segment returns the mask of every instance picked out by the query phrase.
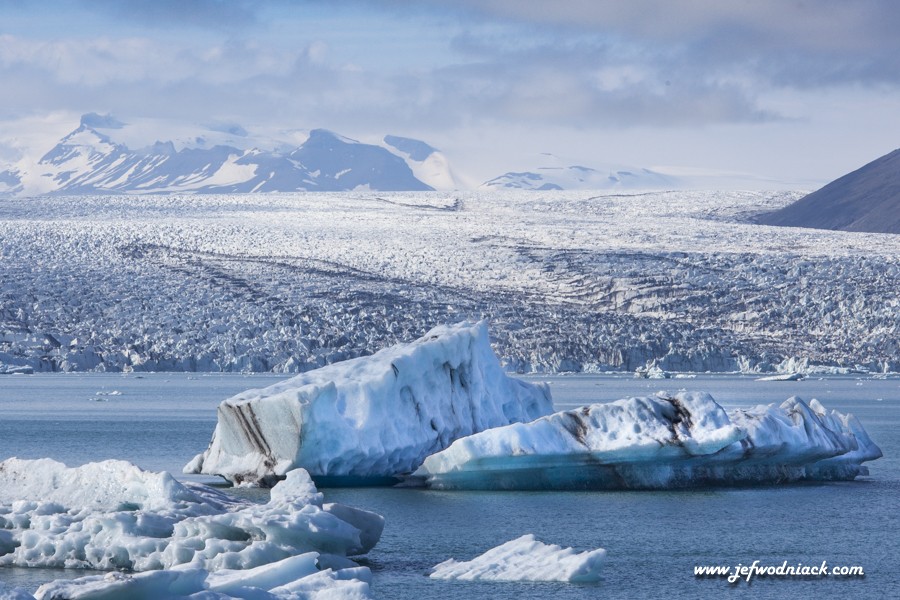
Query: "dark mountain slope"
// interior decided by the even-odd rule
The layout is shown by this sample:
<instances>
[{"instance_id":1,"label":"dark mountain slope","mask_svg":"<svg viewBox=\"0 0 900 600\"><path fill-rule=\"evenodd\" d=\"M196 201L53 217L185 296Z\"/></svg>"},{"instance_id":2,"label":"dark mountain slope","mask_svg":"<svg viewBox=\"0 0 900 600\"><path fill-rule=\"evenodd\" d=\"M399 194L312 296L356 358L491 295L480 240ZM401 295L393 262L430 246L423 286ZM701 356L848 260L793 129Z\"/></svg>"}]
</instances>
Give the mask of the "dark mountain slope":
<instances>
[{"instance_id":1,"label":"dark mountain slope","mask_svg":"<svg viewBox=\"0 0 900 600\"><path fill-rule=\"evenodd\" d=\"M780 210L762 216L758 221L763 224L771 225L882 233L900 233L900 148L834 181L817 191Z\"/></svg>"}]
</instances>

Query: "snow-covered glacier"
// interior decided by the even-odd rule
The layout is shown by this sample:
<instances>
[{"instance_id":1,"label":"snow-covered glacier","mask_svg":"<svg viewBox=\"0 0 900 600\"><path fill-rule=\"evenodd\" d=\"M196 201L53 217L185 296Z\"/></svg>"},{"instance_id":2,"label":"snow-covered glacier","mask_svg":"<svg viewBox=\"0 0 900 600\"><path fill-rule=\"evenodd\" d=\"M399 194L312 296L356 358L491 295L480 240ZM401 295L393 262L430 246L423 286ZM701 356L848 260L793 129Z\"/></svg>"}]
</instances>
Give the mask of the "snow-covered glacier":
<instances>
[{"instance_id":1,"label":"snow-covered glacier","mask_svg":"<svg viewBox=\"0 0 900 600\"><path fill-rule=\"evenodd\" d=\"M575 550L541 542L530 533L491 549L469 561L460 561L449 559L433 567L430 578L447 579L493 581L560 581L576 583L586 583L599 581L602 567L607 552L602 548L579 553Z\"/></svg>"},{"instance_id":2,"label":"snow-covered glacier","mask_svg":"<svg viewBox=\"0 0 900 600\"><path fill-rule=\"evenodd\" d=\"M651 193L482 191L445 193L347 193L42 197L0 200L0 371L157 371L304 372L421 336L434 324L489 319L496 351L506 369L527 372L634 370L654 364L667 371L794 371L824 364L845 370L900 371L900 238L895 236L754 225L754 216L785 206L802 193L688 191Z\"/></svg>"},{"instance_id":3,"label":"snow-covered glacier","mask_svg":"<svg viewBox=\"0 0 900 600\"><path fill-rule=\"evenodd\" d=\"M302 467L315 477L346 483L393 478L414 471L428 455L448 447L456 439L493 427L532 420L553 411L549 388L508 377L491 349L486 323L439 326L412 343L387 348L375 354L329 365L259 390L249 390L220 403L217 423L209 448L186 465L185 472L220 475L237 484L271 484L293 468Z\"/></svg>"},{"instance_id":4,"label":"snow-covered glacier","mask_svg":"<svg viewBox=\"0 0 900 600\"><path fill-rule=\"evenodd\" d=\"M706 392L682 392L645 397L636 397L555 413L528 423L496 428L458 440L445 450L428 457L409 481L441 489L666 489L700 485L773 483L806 480L848 480L869 472L862 464L883 455L855 417L826 410L816 399L808 403L794 396L778 406L773 404L726 411Z\"/></svg>"},{"instance_id":5,"label":"snow-covered glacier","mask_svg":"<svg viewBox=\"0 0 900 600\"><path fill-rule=\"evenodd\" d=\"M50 459L26 460L12 458L0 463L0 566L98 569L103 570L205 572L239 571L261 568L303 553L322 570L358 567L345 557L367 553L379 540L385 520L378 514L342 505L326 503L305 471L296 469L272 489L270 500L265 505L239 500L200 484L180 483L166 473L149 473L123 461L104 461L71 468Z\"/></svg>"}]
</instances>

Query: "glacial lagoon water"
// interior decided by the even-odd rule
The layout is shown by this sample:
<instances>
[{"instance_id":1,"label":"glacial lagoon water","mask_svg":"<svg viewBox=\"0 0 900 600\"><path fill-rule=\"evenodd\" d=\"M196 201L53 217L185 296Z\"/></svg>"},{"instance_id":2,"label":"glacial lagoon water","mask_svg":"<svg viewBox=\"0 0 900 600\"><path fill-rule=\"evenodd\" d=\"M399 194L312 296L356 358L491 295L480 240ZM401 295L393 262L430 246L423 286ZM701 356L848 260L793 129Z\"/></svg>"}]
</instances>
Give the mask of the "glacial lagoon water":
<instances>
[{"instance_id":1,"label":"glacial lagoon water","mask_svg":"<svg viewBox=\"0 0 900 600\"><path fill-rule=\"evenodd\" d=\"M662 492L446 492L389 488L325 489L326 499L373 510L387 517L383 539L363 562L373 570L375 597L387 599L562 598L837 598L892 598L900 587L900 378L877 379L864 376L813 378L798 382L765 382L734 375L699 375L694 379L642 380L623 375L528 377L550 383L558 409L666 390L706 390L727 407L779 402L792 395L822 400L826 407L856 414L886 457L869 464L871 475L849 482ZM72 465L111 458L126 459L150 470L168 470L178 477L215 483L214 479L180 475L181 466L208 443L215 421L215 409L220 400L245 389L268 386L283 376L263 375L158 373L154 374L58 374L0 377L0 459L50 457ZM604 580L597 584L446 582L427 579L428 568L450 557L466 560L524 533L534 533L540 540L582 550L603 547L608 551ZM731 585L723 578L694 578L694 566L751 564L755 559L765 566L787 564L863 566L865 577L760 578ZM85 572L39 569L0 568L0 581L33 590L45 580L82 576ZM249 493L265 496L264 489Z\"/></svg>"}]
</instances>

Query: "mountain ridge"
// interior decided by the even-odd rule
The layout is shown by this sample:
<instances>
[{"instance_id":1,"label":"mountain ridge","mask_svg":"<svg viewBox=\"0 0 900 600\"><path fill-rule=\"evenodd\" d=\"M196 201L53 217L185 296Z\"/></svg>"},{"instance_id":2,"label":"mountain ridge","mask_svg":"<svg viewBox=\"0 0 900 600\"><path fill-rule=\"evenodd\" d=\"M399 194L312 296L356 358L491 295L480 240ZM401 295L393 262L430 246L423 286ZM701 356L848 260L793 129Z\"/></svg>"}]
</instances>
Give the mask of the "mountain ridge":
<instances>
[{"instance_id":1,"label":"mountain ridge","mask_svg":"<svg viewBox=\"0 0 900 600\"><path fill-rule=\"evenodd\" d=\"M424 142L395 136L385 136L416 151L403 153L386 143L387 147L359 142L325 129L313 129L299 146L266 150L256 147L245 149L226 144L203 146L205 138L196 136L198 147L184 146L178 150L172 140L161 141L133 150L100 130L121 130L126 124L111 116L89 113L83 116L78 126L32 164L21 162L0 172L0 192L19 196L106 193L120 194L181 192L198 193L223 193L374 190L381 191L425 191L452 188L455 183L446 160L438 151ZM224 132L230 136L247 137L245 129L230 125ZM437 183L434 187L428 183L429 177Z\"/></svg>"},{"instance_id":2,"label":"mountain ridge","mask_svg":"<svg viewBox=\"0 0 900 600\"><path fill-rule=\"evenodd\" d=\"M594 168L578 165L567 166L543 166L531 171L508 172L485 182L481 185L481 189L515 189L540 191L586 189L602 190L611 189L673 189L683 185L678 177L670 176L644 168L617 166L609 166Z\"/></svg>"},{"instance_id":3,"label":"mountain ridge","mask_svg":"<svg viewBox=\"0 0 900 600\"><path fill-rule=\"evenodd\" d=\"M389 134L376 141L361 142L326 129L276 128L262 126L250 130L233 121L184 122L141 117L125 121L108 114L88 113L81 116L78 127L67 131L59 125L28 138L8 137L0 142L0 195L24 197L60 194L234 193L313 191L447 191L473 189L498 190L608 190L635 191L690 189L811 189L809 185L788 184L746 173L713 171L686 167L645 167L587 162L577 157L564 158L548 152L522 157L515 169L486 180L457 172L444 152L421 140Z\"/></svg>"}]
</instances>

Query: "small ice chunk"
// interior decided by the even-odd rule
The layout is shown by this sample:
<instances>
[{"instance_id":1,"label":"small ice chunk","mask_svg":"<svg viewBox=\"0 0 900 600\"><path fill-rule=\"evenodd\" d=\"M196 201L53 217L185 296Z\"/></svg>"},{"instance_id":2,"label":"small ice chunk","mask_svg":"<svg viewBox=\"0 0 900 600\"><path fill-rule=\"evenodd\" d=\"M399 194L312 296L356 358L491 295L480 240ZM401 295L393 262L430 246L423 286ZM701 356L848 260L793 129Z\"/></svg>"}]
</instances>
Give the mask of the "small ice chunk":
<instances>
[{"instance_id":1,"label":"small ice chunk","mask_svg":"<svg viewBox=\"0 0 900 600\"><path fill-rule=\"evenodd\" d=\"M500 545L469 561L462 562L450 559L435 566L429 577L439 579L513 581L560 581L578 583L597 582L600 578L601 567L607 552L602 548L579 553L572 548L563 548L557 545L549 545L537 540L534 535L528 534Z\"/></svg>"},{"instance_id":2,"label":"small ice chunk","mask_svg":"<svg viewBox=\"0 0 900 600\"><path fill-rule=\"evenodd\" d=\"M802 373L796 372L798 373L786 373L767 376L760 377L755 380L757 381L799 381L804 380L806 376Z\"/></svg>"}]
</instances>

